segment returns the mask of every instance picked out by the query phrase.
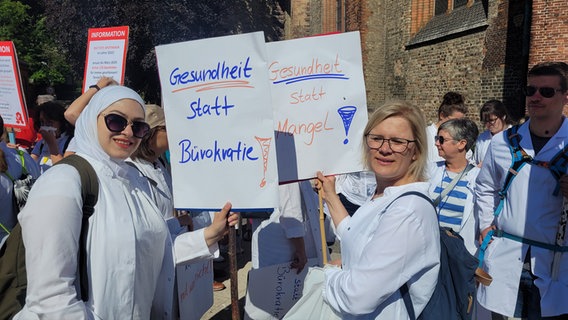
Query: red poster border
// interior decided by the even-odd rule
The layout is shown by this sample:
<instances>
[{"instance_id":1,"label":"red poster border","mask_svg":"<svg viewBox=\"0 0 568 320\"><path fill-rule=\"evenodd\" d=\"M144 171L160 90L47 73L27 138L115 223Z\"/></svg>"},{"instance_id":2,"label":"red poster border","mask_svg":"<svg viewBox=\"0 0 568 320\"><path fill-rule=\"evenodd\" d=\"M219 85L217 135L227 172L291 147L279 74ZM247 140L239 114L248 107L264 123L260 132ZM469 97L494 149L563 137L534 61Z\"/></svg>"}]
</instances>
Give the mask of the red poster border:
<instances>
[{"instance_id":1,"label":"red poster border","mask_svg":"<svg viewBox=\"0 0 568 320\"><path fill-rule=\"evenodd\" d=\"M90 45L92 41L119 40L124 40L125 43L122 60L123 58L122 71L122 79L120 84L123 85L124 83L124 78L126 62L126 58L128 49L129 27L127 26L117 26L119 27L97 28L88 28L88 37L85 63L84 67L83 88L82 92L84 93L87 79L87 74L89 58L89 51ZM94 37L98 33L104 33L105 35Z\"/></svg>"},{"instance_id":2,"label":"red poster border","mask_svg":"<svg viewBox=\"0 0 568 320\"><path fill-rule=\"evenodd\" d=\"M10 48L10 53L5 53L0 51L0 56L10 56L13 67L15 79L17 87L17 91L18 97L20 104L20 109L23 115L24 124L5 123L5 126L8 127L27 128L29 123L28 116L26 101L23 97L23 90L22 86L20 70L17 57L16 49L12 41L0 41L0 47L7 46Z\"/></svg>"}]
</instances>

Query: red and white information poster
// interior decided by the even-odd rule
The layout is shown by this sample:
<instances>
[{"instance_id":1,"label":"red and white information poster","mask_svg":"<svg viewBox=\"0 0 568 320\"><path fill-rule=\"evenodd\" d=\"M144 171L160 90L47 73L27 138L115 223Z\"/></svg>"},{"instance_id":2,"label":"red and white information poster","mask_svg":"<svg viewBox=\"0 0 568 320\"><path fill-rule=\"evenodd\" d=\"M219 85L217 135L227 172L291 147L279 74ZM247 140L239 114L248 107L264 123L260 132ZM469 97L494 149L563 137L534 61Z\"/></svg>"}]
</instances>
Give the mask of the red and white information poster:
<instances>
[{"instance_id":1,"label":"red and white information poster","mask_svg":"<svg viewBox=\"0 0 568 320\"><path fill-rule=\"evenodd\" d=\"M27 126L28 122L27 115L27 111L23 94L19 69L16 51L12 41L0 41L0 113L6 126L23 128Z\"/></svg>"},{"instance_id":2,"label":"red and white information poster","mask_svg":"<svg viewBox=\"0 0 568 320\"><path fill-rule=\"evenodd\" d=\"M110 77L122 85L124 81L125 65L128 46L128 42L129 26L118 26L120 27L98 28L90 28L88 31L88 38L87 51L83 84L83 93L87 90L90 85L94 85L102 77Z\"/></svg>"}]
</instances>

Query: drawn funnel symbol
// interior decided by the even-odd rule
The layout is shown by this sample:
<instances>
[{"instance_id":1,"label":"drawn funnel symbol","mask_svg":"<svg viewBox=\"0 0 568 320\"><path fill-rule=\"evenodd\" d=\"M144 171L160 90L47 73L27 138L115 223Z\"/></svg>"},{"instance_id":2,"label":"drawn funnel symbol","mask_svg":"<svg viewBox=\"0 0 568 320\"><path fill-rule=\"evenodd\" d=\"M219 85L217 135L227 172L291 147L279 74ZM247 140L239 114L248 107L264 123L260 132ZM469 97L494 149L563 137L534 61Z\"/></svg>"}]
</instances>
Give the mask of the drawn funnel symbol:
<instances>
[{"instance_id":1,"label":"drawn funnel symbol","mask_svg":"<svg viewBox=\"0 0 568 320\"><path fill-rule=\"evenodd\" d=\"M268 158L270 146L272 138L264 138L256 136L255 137L255 138L261 147L262 152L263 164L263 178L260 184L260 187L263 188L266 184L266 174L268 162Z\"/></svg>"},{"instance_id":2,"label":"drawn funnel symbol","mask_svg":"<svg viewBox=\"0 0 568 320\"><path fill-rule=\"evenodd\" d=\"M357 109L355 106L344 106L340 108L337 111L342 119L345 131L346 136L348 136L349 129ZM342 143L346 144L350 141L346 138Z\"/></svg>"}]
</instances>

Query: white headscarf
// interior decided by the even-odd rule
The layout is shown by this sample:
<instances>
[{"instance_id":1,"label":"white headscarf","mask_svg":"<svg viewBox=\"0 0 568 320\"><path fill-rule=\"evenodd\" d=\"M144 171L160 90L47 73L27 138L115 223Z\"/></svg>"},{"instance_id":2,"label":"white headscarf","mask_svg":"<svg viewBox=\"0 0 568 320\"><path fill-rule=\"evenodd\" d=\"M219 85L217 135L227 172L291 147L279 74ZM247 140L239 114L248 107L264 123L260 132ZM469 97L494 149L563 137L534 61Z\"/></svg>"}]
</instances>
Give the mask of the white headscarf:
<instances>
[{"instance_id":1,"label":"white headscarf","mask_svg":"<svg viewBox=\"0 0 568 320\"><path fill-rule=\"evenodd\" d=\"M86 108L82 111L76 122L75 133L74 137L76 141L76 150L78 154L84 154L94 158L102 162L109 164L114 173L118 173L120 168L125 165L124 160L113 159L104 151L100 145L98 138L98 128L97 123L99 114L108 107L115 102L124 99L131 99L138 102L145 115L145 104L141 97L136 92L129 88L122 86L112 85L103 88L93 96Z\"/></svg>"}]
</instances>

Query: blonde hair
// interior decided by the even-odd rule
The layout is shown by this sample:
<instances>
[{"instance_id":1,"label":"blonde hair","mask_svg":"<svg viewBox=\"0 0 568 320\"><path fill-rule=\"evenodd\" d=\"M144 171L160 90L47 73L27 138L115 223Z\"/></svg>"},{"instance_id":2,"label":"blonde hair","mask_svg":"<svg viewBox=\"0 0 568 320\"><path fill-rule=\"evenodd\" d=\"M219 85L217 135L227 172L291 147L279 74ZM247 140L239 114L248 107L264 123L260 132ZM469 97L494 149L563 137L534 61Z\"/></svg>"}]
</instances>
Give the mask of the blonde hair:
<instances>
[{"instance_id":1,"label":"blonde hair","mask_svg":"<svg viewBox=\"0 0 568 320\"><path fill-rule=\"evenodd\" d=\"M426 181L425 173L427 161L427 147L426 122L423 113L420 109L406 101L398 100L394 100L386 103L375 110L370 117L364 131L365 137L376 126L388 118L398 116L407 120L410 125L415 142L415 153L416 159L410 164L409 169L410 176L416 181ZM365 156L365 162L368 168L370 162L368 148L363 138L363 153Z\"/></svg>"}]
</instances>

